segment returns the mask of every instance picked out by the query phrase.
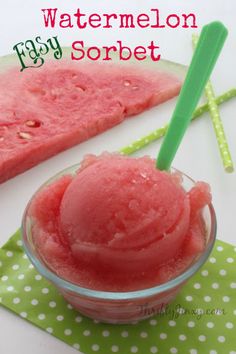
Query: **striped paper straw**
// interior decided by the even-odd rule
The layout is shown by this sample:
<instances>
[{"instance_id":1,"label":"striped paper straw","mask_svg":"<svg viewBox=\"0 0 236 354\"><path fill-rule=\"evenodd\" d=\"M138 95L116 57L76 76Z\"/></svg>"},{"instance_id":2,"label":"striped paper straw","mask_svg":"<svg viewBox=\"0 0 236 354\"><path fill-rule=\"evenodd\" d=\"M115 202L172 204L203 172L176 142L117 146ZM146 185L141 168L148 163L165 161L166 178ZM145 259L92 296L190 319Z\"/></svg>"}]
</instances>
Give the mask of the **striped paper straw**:
<instances>
[{"instance_id":1,"label":"striped paper straw","mask_svg":"<svg viewBox=\"0 0 236 354\"><path fill-rule=\"evenodd\" d=\"M230 153L228 145L226 138L222 121L220 115L214 92L212 85L210 81L207 82L205 89L205 94L208 102L209 110L214 129L218 144L221 157L223 162L224 168L226 172L233 172L234 170L233 164ZM198 40L198 36L194 33L192 37L193 48L197 48L196 47Z\"/></svg>"},{"instance_id":2,"label":"striped paper straw","mask_svg":"<svg viewBox=\"0 0 236 354\"><path fill-rule=\"evenodd\" d=\"M122 154L126 154L128 155L133 153L143 148L148 145L152 142L157 140L164 136L168 128L168 124L166 124L161 127L157 129L145 136L135 141L127 146L122 148L119 150ZM236 97L236 88L234 88L217 97L215 99L216 104L219 105L229 100L234 97ZM208 111L209 111L209 106L207 102L206 104L199 106L195 111L193 115L192 120L193 120L199 117L204 113Z\"/></svg>"}]
</instances>

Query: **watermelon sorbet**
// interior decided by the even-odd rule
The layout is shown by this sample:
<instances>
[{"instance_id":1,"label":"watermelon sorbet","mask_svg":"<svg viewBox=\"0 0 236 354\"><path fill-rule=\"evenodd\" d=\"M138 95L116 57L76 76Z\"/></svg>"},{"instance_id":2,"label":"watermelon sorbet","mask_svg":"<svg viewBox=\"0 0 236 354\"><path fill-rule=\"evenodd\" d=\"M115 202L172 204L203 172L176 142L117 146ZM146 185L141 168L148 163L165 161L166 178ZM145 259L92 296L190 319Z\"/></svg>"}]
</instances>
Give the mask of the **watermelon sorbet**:
<instances>
[{"instance_id":1,"label":"watermelon sorbet","mask_svg":"<svg viewBox=\"0 0 236 354\"><path fill-rule=\"evenodd\" d=\"M180 172L166 172L156 169L154 160L149 157L133 158L116 154L105 153L98 157L91 155L86 156L74 175L67 174L47 185L37 192L28 207L28 213L32 221L32 240L39 256L49 269L63 279L85 288L95 290L118 292L146 289L166 282L176 277L189 267L198 256L203 253L206 245L206 227L202 214L202 209L212 201L209 186L203 182L196 182L190 191L185 191L182 185L182 177Z\"/></svg>"}]
</instances>

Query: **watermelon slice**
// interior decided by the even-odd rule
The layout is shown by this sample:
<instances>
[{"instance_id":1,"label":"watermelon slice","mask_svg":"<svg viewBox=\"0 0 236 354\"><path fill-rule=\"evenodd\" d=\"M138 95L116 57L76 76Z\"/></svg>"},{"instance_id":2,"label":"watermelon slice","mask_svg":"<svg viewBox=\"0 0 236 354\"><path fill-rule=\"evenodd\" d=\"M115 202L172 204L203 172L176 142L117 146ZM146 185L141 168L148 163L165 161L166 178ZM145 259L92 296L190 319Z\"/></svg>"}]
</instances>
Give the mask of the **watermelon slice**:
<instances>
[{"instance_id":1,"label":"watermelon slice","mask_svg":"<svg viewBox=\"0 0 236 354\"><path fill-rule=\"evenodd\" d=\"M147 69L139 66L97 63L74 63L68 60L61 60L60 62L50 61L40 68L35 70L29 69L19 73L19 67L11 64L0 73L0 183L34 166L40 162L66 149L108 129L120 123L127 117L141 112L151 107L167 100L178 94L182 82L177 76L160 71Z\"/></svg>"}]
</instances>

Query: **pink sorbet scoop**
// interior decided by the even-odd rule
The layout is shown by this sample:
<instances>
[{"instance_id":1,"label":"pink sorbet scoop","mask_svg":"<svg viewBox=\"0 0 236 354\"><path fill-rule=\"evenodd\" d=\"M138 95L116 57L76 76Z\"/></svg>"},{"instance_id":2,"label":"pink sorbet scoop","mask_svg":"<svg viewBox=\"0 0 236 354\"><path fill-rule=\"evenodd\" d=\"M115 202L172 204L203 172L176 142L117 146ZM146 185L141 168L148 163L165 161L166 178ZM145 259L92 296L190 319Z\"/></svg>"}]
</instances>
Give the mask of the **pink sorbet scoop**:
<instances>
[{"instance_id":1,"label":"pink sorbet scoop","mask_svg":"<svg viewBox=\"0 0 236 354\"><path fill-rule=\"evenodd\" d=\"M36 228L34 233L39 252L50 266L60 275L67 279L86 287L105 290L123 290L140 289L160 283L176 276L205 248L205 227L201 213L202 208L211 201L208 185L200 181L187 193L183 188L181 174L177 172L172 173L156 170L155 161L149 157L132 158L116 154L105 153L98 157L90 155L85 158L76 174L73 178L66 176L46 188L34 203L33 212L37 220ZM46 202L51 213L49 221L48 212L43 214L40 205Z\"/></svg>"}]
</instances>

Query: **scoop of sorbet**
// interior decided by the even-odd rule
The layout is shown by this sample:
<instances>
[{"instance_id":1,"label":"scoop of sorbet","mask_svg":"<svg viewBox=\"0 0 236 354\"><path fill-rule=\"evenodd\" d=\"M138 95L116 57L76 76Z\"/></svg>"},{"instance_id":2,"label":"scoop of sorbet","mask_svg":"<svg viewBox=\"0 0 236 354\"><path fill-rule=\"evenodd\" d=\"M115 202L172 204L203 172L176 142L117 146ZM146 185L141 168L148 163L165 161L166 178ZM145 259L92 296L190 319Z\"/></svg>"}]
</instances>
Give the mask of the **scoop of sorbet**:
<instances>
[{"instance_id":1,"label":"scoop of sorbet","mask_svg":"<svg viewBox=\"0 0 236 354\"><path fill-rule=\"evenodd\" d=\"M148 157L133 158L116 154L105 153L97 157L92 155L85 157L77 172L72 175L66 174L54 180L45 186L35 195L29 208L29 214L33 219L32 234L35 247L40 257L50 269L63 278L81 286L91 289L113 291L128 291L148 288L165 282L179 275L204 251L206 240L206 228L202 214L203 207L211 202L211 197L209 187L205 182L196 182L190 191L185 191L182 185L182 177L181 173L162 172L156 169L154 160Z\"/></svg>"},{"instance_id":2,"label":"scoop of sorbet","mask_svg":"<svg viewBox=\"0 0 236 354\"><path fill-rule=\"evenodd\" d=\"M89 156L82 165L77 174L67 188L62 198L60 209L59 224L62 237L66 239L76 260L85 264L89 267L105 268L110 271L123 272L134 274L159 266L172 259L179 253L189 230L190 222L190 198L181 185L180 175L160 171L155 168L155 161L149 157L137 158L131 158L118 155L105 154L98 158ZM205 200L195 208L195 214L207 201Z\"/></svg>"}]
</instances>

